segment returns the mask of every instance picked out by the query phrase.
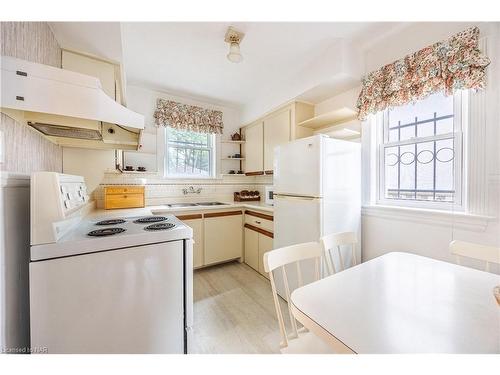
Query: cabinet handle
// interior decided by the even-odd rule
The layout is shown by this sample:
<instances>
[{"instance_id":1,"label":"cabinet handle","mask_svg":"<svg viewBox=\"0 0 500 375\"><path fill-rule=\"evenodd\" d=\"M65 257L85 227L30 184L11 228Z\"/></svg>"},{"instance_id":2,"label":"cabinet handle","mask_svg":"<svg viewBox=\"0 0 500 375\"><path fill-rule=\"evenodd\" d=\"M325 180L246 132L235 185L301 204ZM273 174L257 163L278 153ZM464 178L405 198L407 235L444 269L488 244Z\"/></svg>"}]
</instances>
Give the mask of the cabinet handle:
<instances>
[{"instance_id":1,"label":"cabinet handle","mask_svg":"<svg viewBox=\"0 0 500 375\"><path fill-rule=\"evenodd\" d=\"M260 224L261 224L261 222L257 220L255 220L255 223Z\"/></svg>"},{"instance_id":2,"label":"cabinet handle","mask_svg":"<svg viewBox=\"0 0 500 375\"><path fill-rule=\"evenodd\" d=\"M127 198L126 194L125 196L124 194L123 198Z\"/></svg>"}]
</instances>

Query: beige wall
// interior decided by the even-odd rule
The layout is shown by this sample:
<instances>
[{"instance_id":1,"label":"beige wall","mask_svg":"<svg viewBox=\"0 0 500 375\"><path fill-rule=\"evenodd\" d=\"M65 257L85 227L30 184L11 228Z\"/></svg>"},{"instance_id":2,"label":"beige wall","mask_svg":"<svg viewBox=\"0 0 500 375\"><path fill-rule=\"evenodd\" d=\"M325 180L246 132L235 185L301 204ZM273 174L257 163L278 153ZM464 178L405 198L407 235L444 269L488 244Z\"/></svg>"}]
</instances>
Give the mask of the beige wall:
<instances>
[{"instance_id":1,"label":"beige wall","mask_svg":"<svg viewBox=\"0 0 500 375\"><path fill-rule=\"evenodd\" d=\"M88 192L93 192L100 184L104 177L104 172L108 170L112 171L115 170L115 150L99 150L75 148L71 148L63 147L63 173L84 176L87 186Z\"/></svg>"},{"instance_id":2,"label":"beige wall","mask_svg":"<svg viewBox=\"0 0 500 375\"><path fill-rule=\"evenodd\" d=\"M125 152L125 165L131 165L136 168L140 166L145 166L147 170L156 175L147 174L146 178L162 178L162 168L163 148L157 147L164 133L162 128L158 129L154 124L154 114L157 99L160 98L173 100L189 104L221 110L223 112L224 132L222 138L229 139L231 134L238 130L240 126L240 109L205 102L194 98L176 95L137 86L129 85L127 89L127 107L145 116L145 127L142 141L144 146L141 152ZM91 192L103 180L104 172L109 169L113 170L115 162L114 151L101 151L64 148L63 157L63 167L64 173L84 175ZM240 151L234 145L218 143L217 148L220 155L225 156ZM224 171L231 169L238 169L238 165L228 161L218 160L218 169ZM129 178L132 184L136 175ZM176 179L176 183L182 182Z\"/></svg>"},{"instance_id":3,"label":"beige wall","mask_svg":"<svg viewBox=\"0 0 500 375\"><path fill-rule=\"evenodd\" d=\"M62 152L61 147L55 145L33 130L2 113L0 119L0 134L3 160L0 160L1 170L5 171L28 174L35 171L62 171ZM61 49L46 22L0 22L1 55L12 56L30 61L58 67L61 65Z\"/></svg>"}]
</instances>

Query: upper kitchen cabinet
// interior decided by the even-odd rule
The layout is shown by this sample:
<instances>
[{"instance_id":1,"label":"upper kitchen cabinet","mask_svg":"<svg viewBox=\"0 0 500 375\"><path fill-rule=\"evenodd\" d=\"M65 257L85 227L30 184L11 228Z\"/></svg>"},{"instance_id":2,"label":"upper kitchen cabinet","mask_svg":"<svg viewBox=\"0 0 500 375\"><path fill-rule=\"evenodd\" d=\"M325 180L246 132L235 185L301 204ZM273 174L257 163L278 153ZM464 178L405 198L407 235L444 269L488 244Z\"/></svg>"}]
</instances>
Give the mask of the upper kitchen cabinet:
<instances>
[{"instance_id":1,"label":"upper kitchen cabinet","mask_svg":"<svg viewBox=\"0 0 500 375\"><path fill-rule=\"evenodd\" d=\"M242 133L246 139L246 143L243 152L246 160L245 167L246 174L273 174L274 151L275 147L296 139L307 137L313 135L313 130L299 126L298 124L314 115L314 105L302 102L291 102L267 114L253 123L242 127Z\"/></svg>"},{"instance_id":2,"label":"upper kitchen cabinet","mask_svg":"<svg viewBox=\"0 0 500 375\"><path fill-rule=\"evenodd\" d=\"M120 68L119 65L104 60L99 58L90 56L67 50L62 50L62 68L95 77L99 79L103 90L106 94L114 100L121 103L123 96L121 92Z\"/></svg>"},{"instance_id":3,"label":"upper kitchen cabinet","mask_svg":"<svg viewBox=\"0 0 500 375\"><path fill-rule=\"evenodd\" d=\"M288 108L270 116L264 120L264 157L263 155L264 163L264 169L265 173L270 173L273 171L274 149L275 147L290 141L291 131L291 110Z\"/></svg>"},{"instance_id":4,"label":"upper kitchen cabinet","mask_svg":"<svg viewBox=\"0 0 500 375\"><path fill-rule=\"evenodd\" d=\"M243 147L243 150L245 158L245 165L244 167L246 174L263 174L264 166L264 131L263 122L259 121L245 127L243 133L246 141Z\"/></svg>"}]
</instances>

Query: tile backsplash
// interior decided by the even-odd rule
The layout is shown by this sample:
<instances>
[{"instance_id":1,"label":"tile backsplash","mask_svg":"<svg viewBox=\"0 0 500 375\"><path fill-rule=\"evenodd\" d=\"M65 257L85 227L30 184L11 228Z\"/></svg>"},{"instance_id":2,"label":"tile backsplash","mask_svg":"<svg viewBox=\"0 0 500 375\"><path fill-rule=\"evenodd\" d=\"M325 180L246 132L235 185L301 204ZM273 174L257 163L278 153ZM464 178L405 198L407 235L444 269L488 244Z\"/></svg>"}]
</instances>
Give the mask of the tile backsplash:
<instances>
[{"instance_id":1,"label":"tile backsplash","mask_svg":"<svg viewBox=\"0 0 500 375\"><path fill-rule=\"evenodd\" d=\"M99 187L94 192L94 198L97 203L97 207L102 208L104 205L104 187L116 185L145 185L146 205L158 205L176 202L199 201L213 200L229 202L227 201L233 201L233 193L242 190L250 190L259 191L263 200L265 187L272 184L272 177L268 176L260 177L237 177L203 181L197 180L182 180L174 181L157 178L153 176L141 176L122 174L107 175ZM192 185L195 189L201 188L200 194L183 194L183 189L187 188Z\"/></svg>"}]
</instances>

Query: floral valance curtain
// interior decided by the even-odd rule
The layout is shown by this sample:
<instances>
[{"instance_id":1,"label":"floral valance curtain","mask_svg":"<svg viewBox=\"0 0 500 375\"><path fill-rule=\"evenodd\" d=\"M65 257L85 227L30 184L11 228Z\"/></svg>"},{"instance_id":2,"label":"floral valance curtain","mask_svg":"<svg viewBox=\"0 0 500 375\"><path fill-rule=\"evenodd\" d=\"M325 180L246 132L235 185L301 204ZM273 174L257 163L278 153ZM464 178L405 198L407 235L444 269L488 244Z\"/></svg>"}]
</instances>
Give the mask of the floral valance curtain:
<instances>
[{"instance_id":1,"label":"floral valance curtain","mask_svg":"<svg viewBox=\"0 0 500 375\"><path fill-rule=\"evenodd\" d=\"M186 130L204 133L222 134L223 128L222 111L212 110L196 106L184 104L169 100L157 99L157 107L154 113L155 123L158 126L169 126L181 130Z\"/></svg>"},{"instance_id":2,"label":"floral valance curtain","mask_svg":"<svg viewBox=\"0 0 500 375\"><path fill-rule=\"evenodd\" d=\"M368 114L377 112L390 107L402 105L419 100L439 91L444 91L445 95L449 95L458 89L475 89L484 88L486 80L485 69L490 63L489 58L480 51L478 46L479 38L479 30L476 26L465 30L444 41L439 42L407 56L370 73L362 79L362 90L357 100L358 119L365 120Z\"/></svg>"}]
</instances>

